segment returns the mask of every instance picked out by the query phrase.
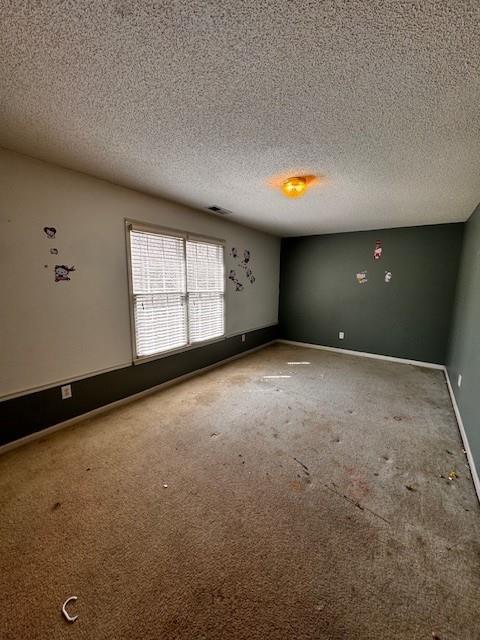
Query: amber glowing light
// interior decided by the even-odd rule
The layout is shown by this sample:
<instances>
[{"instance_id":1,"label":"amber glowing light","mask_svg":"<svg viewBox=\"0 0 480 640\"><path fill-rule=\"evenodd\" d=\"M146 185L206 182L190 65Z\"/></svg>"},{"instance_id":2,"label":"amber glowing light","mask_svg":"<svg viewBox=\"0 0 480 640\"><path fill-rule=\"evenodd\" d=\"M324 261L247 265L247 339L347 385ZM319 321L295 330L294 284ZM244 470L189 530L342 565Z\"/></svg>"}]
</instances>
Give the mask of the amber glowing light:
<instances>
[{"instance_id":1,"label":"amber glowing light","mask_svg":"<svg viewBox=\"0 0 480 640\"><path fill-rule=\"evenodd\" d=\"M304 177L292 177L283 182L281 189L284 195L289 198L296 198L302 196L306 192L308 184L307 183L307 179Z\"/></svg>"}]
</instances>

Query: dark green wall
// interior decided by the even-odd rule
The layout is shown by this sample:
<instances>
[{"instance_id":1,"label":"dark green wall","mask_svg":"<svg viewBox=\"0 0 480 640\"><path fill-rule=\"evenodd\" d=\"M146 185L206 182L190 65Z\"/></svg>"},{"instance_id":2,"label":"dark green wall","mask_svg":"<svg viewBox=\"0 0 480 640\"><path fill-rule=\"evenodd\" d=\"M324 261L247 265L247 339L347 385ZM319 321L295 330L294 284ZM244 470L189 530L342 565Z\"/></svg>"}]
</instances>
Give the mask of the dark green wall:
<instances>
[{"instance_id":1,"label":"dark green wall","mask_svg":"<svg viewBox=\"0 0 480 640\"><path fill-rule=\"evenodd\" d=\"M445 364L464 224L460 223L283 239L281 261L280 316L281 336L286 339L435 363ZM372 260L376 240L381 240L384 256L378 261ZM365 269L368 273L368 283L357 284L356 273ZM389 285L384 282L385 270L393 274ZM345 331L345 340L339 340L338 331Z\"/></svg>"},{"instance_id":2,"label":"dark green wall","mask_svg":"<svg viewBox=\"0 0 480 640\"><path fill-rule=\"evenodd\" d=\"M453 389L462 418L470 447L478 470L480 466L480 293L480 204L465 227L465 237L457 291L454 320L452 330L447 366ZM462 383L460 389L457 384L458 374L462 374Z\"/></svg>"}]
</instances>

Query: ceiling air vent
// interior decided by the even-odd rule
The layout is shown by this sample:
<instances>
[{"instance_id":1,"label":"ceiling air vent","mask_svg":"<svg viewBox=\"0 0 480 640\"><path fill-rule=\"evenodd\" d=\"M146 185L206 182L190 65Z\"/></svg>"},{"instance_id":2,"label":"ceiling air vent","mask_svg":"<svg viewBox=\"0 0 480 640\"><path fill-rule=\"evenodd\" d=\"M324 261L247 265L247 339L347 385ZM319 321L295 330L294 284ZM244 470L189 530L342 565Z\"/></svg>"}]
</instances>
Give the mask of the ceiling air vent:
<instances>
[{"instance_id":1,"label":"ceiling air vent","mask_svg":"<svg viewBox=\"0 0 480 640\"><path fill-rule=\"evenodd\" d=\"M211 206L207 207L207 210L217 214L220 215L228 215L232 213L232 212L226 209L213 205Z\"/></svg>"}]
</instances>

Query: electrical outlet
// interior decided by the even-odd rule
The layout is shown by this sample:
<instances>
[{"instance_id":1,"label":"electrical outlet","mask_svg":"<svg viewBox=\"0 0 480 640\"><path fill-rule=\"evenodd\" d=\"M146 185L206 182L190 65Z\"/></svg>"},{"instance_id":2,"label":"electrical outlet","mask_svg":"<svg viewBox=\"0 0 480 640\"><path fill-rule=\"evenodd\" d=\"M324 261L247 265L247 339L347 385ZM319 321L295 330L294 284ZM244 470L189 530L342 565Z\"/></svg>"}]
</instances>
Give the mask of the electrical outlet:
<instances>
[{"instance_id":1,"label":"electrical outlet","mask_svg":"<svg viewBox=\"0 0 480 640\"><path fill-rule=\"evenodd\" d=\"M246 334L242 334L241 339L242 343L244 343L246 339Z\"/></svg>"},{"instance_id":2,"label":"electrical outlet","mask_svg":"<svg viewBox=\"0 0 480 640\"><path fill-rule=\"evenodd\" d=\"M457 384L458 388L460 388L462 383L462 374L460 374L458 375Z\"/></svg>"},{"instance_id":3,"label":"electrical outlet","mask_svg":"<svg viewBox=\"0 0 480 640\"><path fill-rule=\"evenodd\" d=\"M339 339L343 340L345 336L345 333L342 331L340 331L339 334Z\"/></svg>"},{"instance_id":4,"label":"electrical outlet","mask_svg":"<svg viewBox=\"0 0 480 640\"><path fill-rule=\"evenodd\" d=\"M68 399L72 397L72 393L71 384L69 384L61 386L61 392L62 400Z\"/></svg>"}]
</instances>

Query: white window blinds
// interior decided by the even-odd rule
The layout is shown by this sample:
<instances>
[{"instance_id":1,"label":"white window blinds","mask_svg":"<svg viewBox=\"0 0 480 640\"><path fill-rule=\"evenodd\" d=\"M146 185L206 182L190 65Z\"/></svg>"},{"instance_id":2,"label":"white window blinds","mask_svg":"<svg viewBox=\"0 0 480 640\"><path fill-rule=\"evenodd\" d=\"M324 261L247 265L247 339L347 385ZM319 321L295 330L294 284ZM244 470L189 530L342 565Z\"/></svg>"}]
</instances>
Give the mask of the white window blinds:
<instances>
[{"instance_id":1,"label":"white window blinds","mask_svg":"<svg viewBox=\"0 0 480 640\"><path fill-rule=\"evenodd\" d=\"M222 245L163 234L160 232L131 228L129 232L131 268L131 288L135 329L135 344L136 356L140 358L150 356L214 338L224 334L224 261Z\"/></svg>"},{"instance_id":2,"label":"white window blinds","mask_svg":"<svg viewBox=\"0 0 480 640\"><path fill-rule=\"evenodd\" d=\"M219 245L192 241L187 241L186 245L187 267L188 313L190 343L211 339L223 335L224 331L224 272L223 247Z\"/></svg>"},{"instance_id":3,"label":"white window blinds","mask_svg":"<svg viewBox=\"0 0 480 640\"><path fill-rule=\"evenodd\" d=\"M140 231L132 230L130 234L132 289L133 296L136 345L137 356L146 356L187 345L186 311L185 251L183 239Z\"/></svg>"}]
</instances>

